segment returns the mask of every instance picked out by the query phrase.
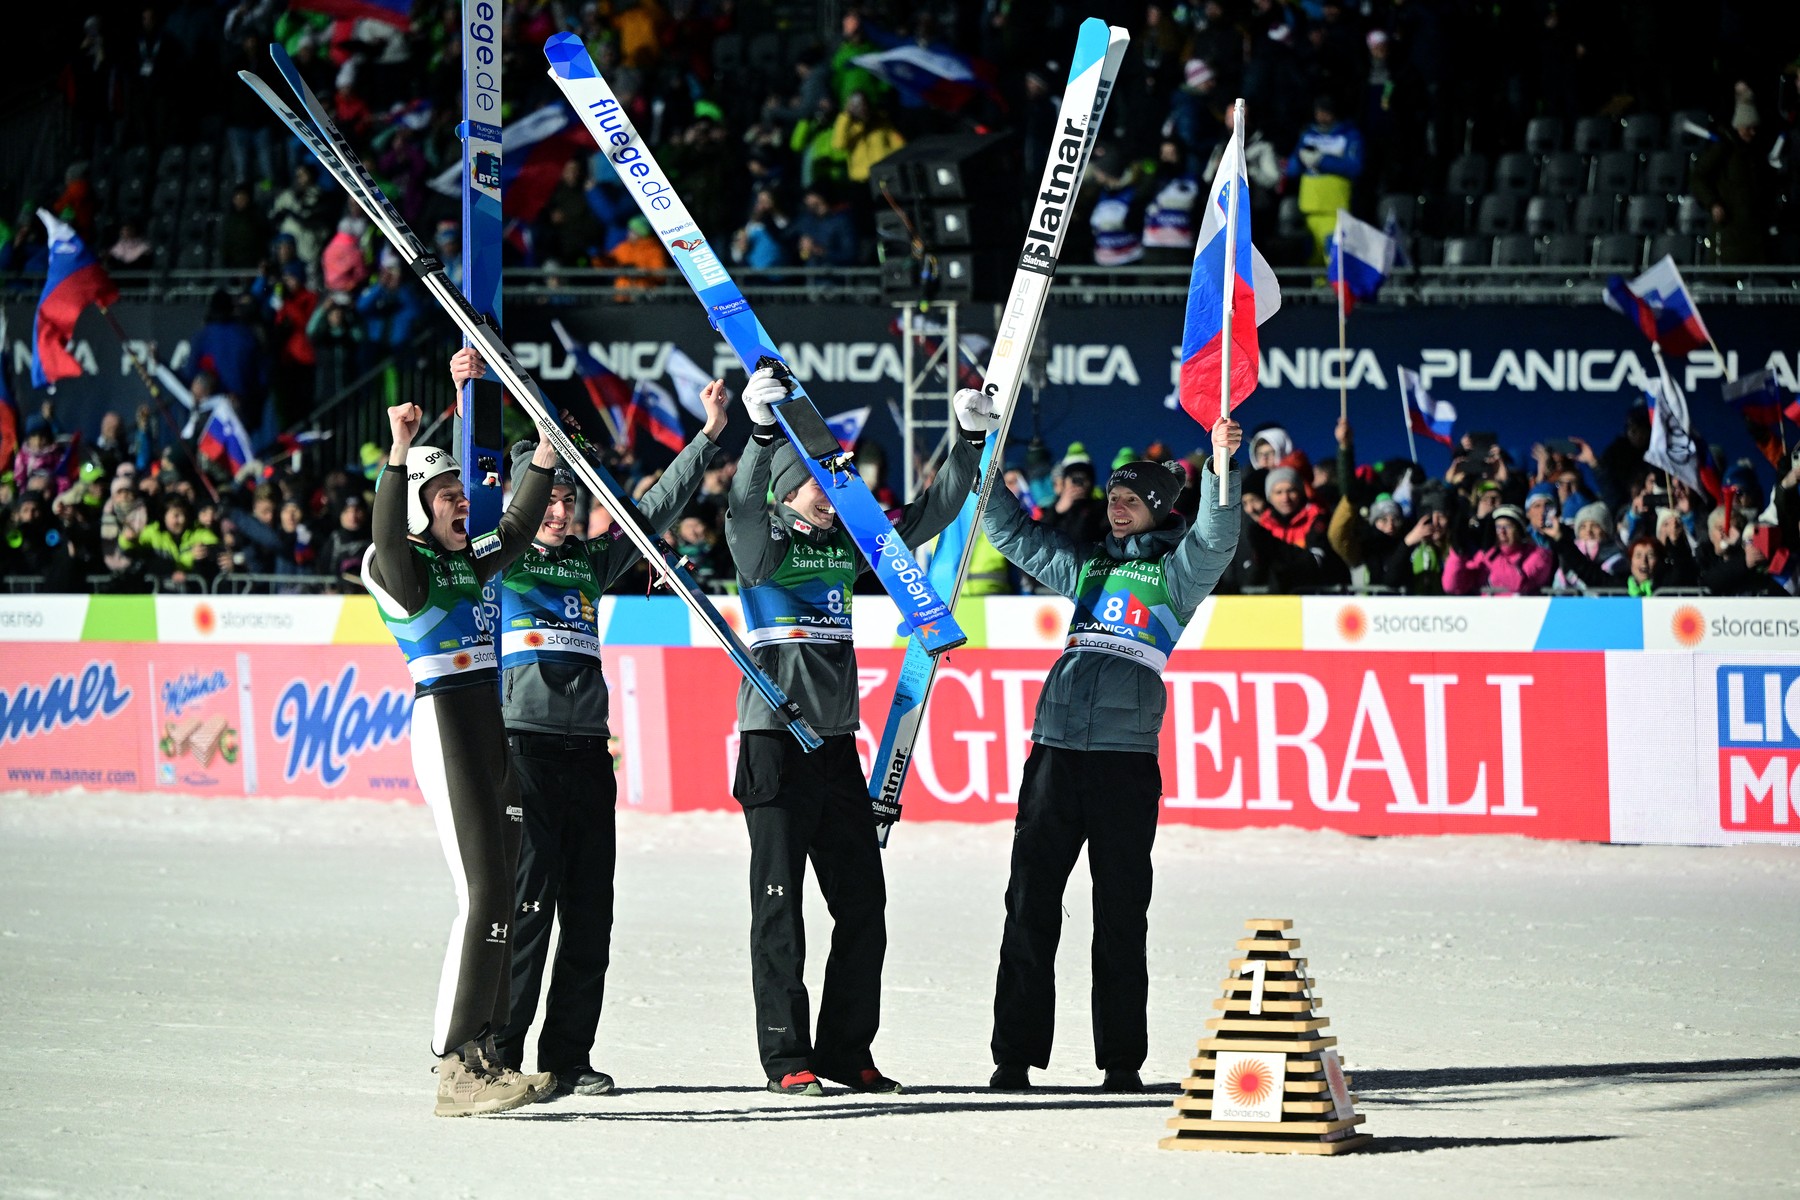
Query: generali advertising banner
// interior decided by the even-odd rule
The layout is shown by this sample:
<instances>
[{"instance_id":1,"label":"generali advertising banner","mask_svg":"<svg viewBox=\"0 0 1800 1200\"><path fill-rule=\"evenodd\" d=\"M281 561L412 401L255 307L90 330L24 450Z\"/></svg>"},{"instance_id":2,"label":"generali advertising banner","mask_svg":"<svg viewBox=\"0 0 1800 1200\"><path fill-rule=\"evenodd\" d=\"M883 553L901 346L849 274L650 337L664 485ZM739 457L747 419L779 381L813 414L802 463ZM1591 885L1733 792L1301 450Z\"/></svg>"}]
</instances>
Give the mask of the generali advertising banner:
<instances>
[{"instance_id":1,"label":"generali advertising banner","mask_svg":"<svg viewBox=\"0 0 1800 1200\"><path fill-rule=\"evenodd\" d=\"M1294 826L1365 835L1485 834L1652 843L1800 842L1800 632L1789 602L1725 600L1432 601L1276 597L1209 600L1160 679L1166 709L1159 746L1166 821L1215 827ZM411 686L399 655L364 597L242 598L0 597L0 793L93 790L183 793L223 797L418 798L410 752ZM605 659L621 805L646 811L731 810L738 676L718 651L694 644L679 601L621 600L607 607ZM903 797L906 820L1010 821L1041 685L1056 657L1066 602L1010 597L971 609L972 643L942 663ZM863 767L871 764L902 657L892 615L876 597L856 613Z\"/></svg>"}]
</instances>

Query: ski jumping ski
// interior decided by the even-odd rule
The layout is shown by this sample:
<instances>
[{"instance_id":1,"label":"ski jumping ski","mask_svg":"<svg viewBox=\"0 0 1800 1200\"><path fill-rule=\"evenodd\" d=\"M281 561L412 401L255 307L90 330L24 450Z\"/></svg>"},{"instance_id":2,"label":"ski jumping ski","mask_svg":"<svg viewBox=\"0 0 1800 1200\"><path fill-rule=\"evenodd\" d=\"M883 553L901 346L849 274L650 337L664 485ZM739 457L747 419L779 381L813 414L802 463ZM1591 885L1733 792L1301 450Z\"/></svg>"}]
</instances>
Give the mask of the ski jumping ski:
<instances>
[{"instance_id":1,"label":"ski jumping ski","mask_svg":"<svg viewBox=\"0 0 1800 1200\"><path fill-rule=\"evenodd\" d=\"M497 327L501 321L501 88L499 64L499 32L495 5L488 0L462 0L463 121L458 131L462 139L464 168L461 183L463 293L476 311ZM464 386L456 449L470 506L467 528L472 536L496 529L502 510L504 446L502 389L487 380L471 380Z\"/></svg>"},{"instance_id":2,"label":"ski jumping ski","mask_svg":"<svg viewBox=\"0 0 1800 1200\"><path fill-rule=\"evenodd\" d=\"M934 657L967 641L951 610L891 526L888 519L785 361L594 65L581 39L561 32L544 44L551 76L602 151L607 155L658 237L706 309L713 328L727 340L748 372L770 366L789 388L789 398L775 406L776 417L884 587L897 604L914 640Z\"/></svg>"},{"instance_id":3,"label":"ski jumping ski","mask_svg":"<svg viewBox=\"0 0 1800 1200\"><path fill-rule=\"evenodd\" d=\"M929 582L952 607L957 603L984 508L1004 464L1004 446L1032 345L1052 281L1076 191L1083 177L1131 33L1090 17L1081 25L1059 116L1061 124L1034 205L1023 248L984 376L984 390L997 401L1001 425L987 438L980 464L979 482L952 523L940 536L930 559ZM910 638L870 777L870 795L883 848L901 811L900 800L938 661L917 637Z\"/></svg>"},{"instance_id":4,"label":"ski jumping ski","mask_svg":"<svg viewBox=\"0 0 1800 1200\"><path fill-rule=\"evenodd\" d=\"M823 744L796 704L756 665L748 650L675 557L667 550L610 473L587 457L560 426L540 389L495 332L449 280L439 259L429 254L370 176L280 45L271 45L271 56L308 116L299 116L259 76L244 70L237 74L323 165L358 204L515 399L534 420L572 472L587 486L665 586L681 597L809 753ZM472 539L471 552L481 555L484 538Z\"/></svg>"}]
</instances>

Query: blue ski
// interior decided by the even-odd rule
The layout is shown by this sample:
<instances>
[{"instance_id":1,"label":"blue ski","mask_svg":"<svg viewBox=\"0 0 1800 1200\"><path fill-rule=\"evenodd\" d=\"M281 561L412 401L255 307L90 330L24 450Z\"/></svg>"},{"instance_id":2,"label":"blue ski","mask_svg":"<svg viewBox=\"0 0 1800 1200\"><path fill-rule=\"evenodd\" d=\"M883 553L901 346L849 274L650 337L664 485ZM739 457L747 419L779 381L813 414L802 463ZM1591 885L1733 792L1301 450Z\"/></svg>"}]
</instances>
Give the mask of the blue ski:
<instances>
[{"instance_id":1,"label":"blue ski","mask_svg":"<svg viewBox=\"0 0 1800 1200\"><path fill-rule=\"evenodd\" d=\"M777 418L889 595L895 600L913 636L931 655L941 654L967 640L952 613L892 526L776 347L593 64L580 37L557 33L544 44L551 76L604 153L707 311L712 325L732 347L747 371L772 366L790 389L788 400L774 406Z\"/></svg>"}]
</instances>

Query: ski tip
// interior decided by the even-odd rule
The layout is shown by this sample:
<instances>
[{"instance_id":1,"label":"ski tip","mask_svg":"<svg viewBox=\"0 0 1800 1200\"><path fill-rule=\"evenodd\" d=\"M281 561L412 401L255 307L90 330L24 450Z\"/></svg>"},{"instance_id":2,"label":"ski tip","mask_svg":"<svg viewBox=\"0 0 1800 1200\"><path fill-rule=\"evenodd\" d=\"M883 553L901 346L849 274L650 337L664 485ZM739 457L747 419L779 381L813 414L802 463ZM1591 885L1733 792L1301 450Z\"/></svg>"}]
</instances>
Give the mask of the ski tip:
<instances>
[{"instance_id":1,"label":"ski tip","mask_svg":"<svg viewBox=\"0 0 1800 1200\"><path fill-rule=\"evenodd\" d=\"M595 78L598 73L580 37L570 33L556 33L545 42L544 52L554 74L562 79Z\"/></svg>"}]
</instances>

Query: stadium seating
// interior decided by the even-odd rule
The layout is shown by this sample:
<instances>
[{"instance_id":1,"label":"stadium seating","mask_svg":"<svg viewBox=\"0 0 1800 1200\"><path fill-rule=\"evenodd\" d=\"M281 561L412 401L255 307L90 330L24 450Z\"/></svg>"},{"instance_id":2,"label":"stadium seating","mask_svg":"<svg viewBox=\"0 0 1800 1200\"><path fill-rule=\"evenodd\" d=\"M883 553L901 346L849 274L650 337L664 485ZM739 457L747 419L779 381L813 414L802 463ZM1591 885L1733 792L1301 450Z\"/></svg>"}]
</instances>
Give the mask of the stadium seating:
<instances>
[{"instance_id":1,"label":"stadium seating","mask_svg":"<svg viewBox=\"0 0 1800 1200\"><path fill-rule=\"evenodd\" d=\"M1525 214L1525 228L1528 233L1538 236L1564 232L1569 228L1570 214L1570 202L1562 196L1532 196L1527 202Z\"/></svg>"},{"instance_id":2,"label":"stadium seating","mask_svg":"<svg viewBox=\"0 0 1800 1200\"><path fill-rule=\"evenodd\" d=\"M1493 186L1495 191L1520 196L1530 195L1534 188L1536 170L1533 158L1527 153L1516 152L1501 155L1495 166Z\"/></svg>"},{"instance_id":3,"label":"stadium seating","mask_svg":"<svg viewBox=\"0 0 1800 1200\"><path fill-rule=\"evenodd\" d=\"M1526 234L1512 234L1495 238L1493 252L1493 265L1497 267L1534 267L1537 262L1537 246L1536 239Z\"/></svg>"},{"instance_id":4,"label":"stadium seating","mask_svg":"<svg viewBox=\"0 0 1800 1200\"><path fill-rule=\"evenodd\" d=\"M1661 147L1666 139L1661 117L1655 114L1643 113L1626 116L1623 121L1621 142L1622 148L1635 154L1647 154Z\"/></svg>"},{"instance_id":5,"label":"stadium seating","mask_svg":"<svg viewBox=\"0 0 1800 1200\"><path fill-rule=\"evenodd\" d=\"M1609 268L1621 270L1635 270L1642 264L1643 239L1630 234L1614 233L1602 236L1596 240L1593 264L1596 268Z\"/></svg>"},{"instance_id":6,"label":"stadium seating","mask_svg":"<svg viewBox=\"0 0 1800 1200\"><path fill-rule=\"evenodd\" d=\"M1534 117L1527 122L1524 136L1526 151L1533 156L1542 157L1562 149L1563 130L1561 121L1554 117Z\"/></svg>"},{"instance_id":7,"label":"stadium seating","mask_svg":"<svg viewBox=\"0 0 1800 1200\"><path fill-rule=\"evenodd\" d=\"M1583 117L1575 123L1572 139L1572 148L1578 153L1591 156L1603 153L1614 148L1617 123L1609 118L1599 117Z\"/></svg>"},{"instance_id":8,"label":"stadium seating","mask_svg":"<svg viewBox=\"0 0 1800 1200\"><path fill-rule=\"evenodd\" d=\"M1539 194L1573 197L1586 190L1588 174L1587 162L1580 155L1569 151L1559 151L1547 155L1543 162L1539 185Z\"/></svg>"},{"instance_id":9,"label":"stadium seating","mask_svg":"<svg viewBox=\"0 0 1800 1200\"><path fill-rule=\"evenodd\" d=\"M1547 267L1584 267L1589 264L1592 254L1592 239L1583 235L1570 233L1557 233L1543 239L1540 256L1541 263Z\"/></svg>"},{"instance_id":10,"label":"stadium seating","mask_svg":"<svg viewBox=\"0 0 1800 1200\"><path fill-rule=\"evenodd\" d=\"M1610 233L1615 229L1616 198L1609 195L1583 195L1576 200L1572 224L1574 232L1590 237Z\"/></svg>"}]
</instances>

